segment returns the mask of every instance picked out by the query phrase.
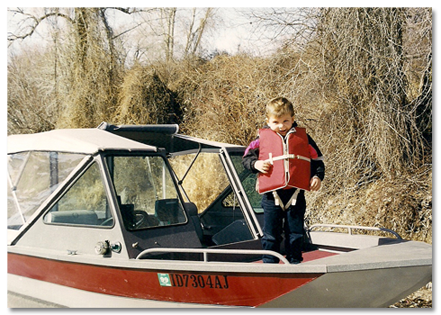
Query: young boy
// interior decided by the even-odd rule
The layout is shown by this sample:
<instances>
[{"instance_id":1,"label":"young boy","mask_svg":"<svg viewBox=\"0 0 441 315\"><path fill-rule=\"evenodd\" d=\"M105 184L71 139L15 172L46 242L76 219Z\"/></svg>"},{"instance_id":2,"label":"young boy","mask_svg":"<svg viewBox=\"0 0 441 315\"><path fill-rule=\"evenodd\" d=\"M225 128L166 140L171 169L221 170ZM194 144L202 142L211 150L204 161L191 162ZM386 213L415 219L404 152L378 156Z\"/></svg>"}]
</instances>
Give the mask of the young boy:
<instances>
[{"instance_id":1,"label":"young boy","mask_svg":"<svg viewBox=\"0 0 441 315\"><path fill-rule=\"evenodd\" d=\"M301 249L303 240L304 218L306 207L304 189L312 191L319 191L324 176L325 168L322 154L314 141L303 129L298 127L294 117L294 111L292 103L285 98L280 97L270 101L266 107L266 126L259 132L260 136L249 145L243 157L243 163L244 167L264 177L272 174L274 161L270 159L259 159L259 148L265 144L266 148L274 145L278 146L281 141L285 142L285 147L289 147L287 139L292 139L292 134L297 132L296 136L300 136L303 131L303 137L298 137L297 143L304 148L300 152L291 152L300 160L309 162L300 165L310 166L310 170L294 174L290 171L291 177L306 177L306 187L302 189L297 189L296 178L292 178L293 186L288 186L262 193L262 206L264 210L264 220L262 244L264 250L271 250L280 253L280 244L282 240L282 232L285 231L285 245L286 257L290 263L297 264L303 260ZM278 263L279 261L276 257L269 255L263 255L263 263ZM279 135L274 138L272 133L268 134L268 128ZM297 151L300 146L293 146L291 150Z\"/></svg>"}]
</instances>

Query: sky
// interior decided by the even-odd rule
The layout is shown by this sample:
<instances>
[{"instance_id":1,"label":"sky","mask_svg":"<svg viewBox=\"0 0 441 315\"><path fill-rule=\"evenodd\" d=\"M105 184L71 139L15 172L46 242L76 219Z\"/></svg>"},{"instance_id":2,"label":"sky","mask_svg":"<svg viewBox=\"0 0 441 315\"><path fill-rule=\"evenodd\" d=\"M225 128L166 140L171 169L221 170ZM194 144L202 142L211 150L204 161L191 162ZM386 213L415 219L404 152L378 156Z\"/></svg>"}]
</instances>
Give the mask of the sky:
<instances>
[{"instance_id":1,"label":"sky","mask_svg":"<svg viewBox=\"0 0 441 315\"><path fill-rule=\"evenodd\" d=\"M216 21L216 25L212 28L208 28L203 37L204 45L208 53L216 51L222 52L224 51L230 54L235 54L239 52L251 52L257 55L267 52L268 47L268 43L263 43L262 40L256 41L253 37L251 20L241 13L248 8L222 7L216 7L216 16L213 21ZM50 30L47 22L42 22L36 29L34 34L23 41L19 40L13 43L8 49L8 53L18 53L27 47L34 45L41 47L51 39L47 34ZM129 15L122 13L117 10L108 10L107 13L112 26L117 33L121 30L129 29L134 23L134 19L136 15ZM23 20L23 16L19 14L15 15L7 13L7 32L13 32L19 22ZM178 19L191 14L191 10L178 9ZM175 33L178 37L183 27L176 26ZM25 10L31 12L32 7ZM135 34L137 30L131 33L129 34ZM130 49L130 43L126 46ZM190 17L186 19L189 21ZM61 21L64 19L57 19Z\"/></svg>"}]
</instances>

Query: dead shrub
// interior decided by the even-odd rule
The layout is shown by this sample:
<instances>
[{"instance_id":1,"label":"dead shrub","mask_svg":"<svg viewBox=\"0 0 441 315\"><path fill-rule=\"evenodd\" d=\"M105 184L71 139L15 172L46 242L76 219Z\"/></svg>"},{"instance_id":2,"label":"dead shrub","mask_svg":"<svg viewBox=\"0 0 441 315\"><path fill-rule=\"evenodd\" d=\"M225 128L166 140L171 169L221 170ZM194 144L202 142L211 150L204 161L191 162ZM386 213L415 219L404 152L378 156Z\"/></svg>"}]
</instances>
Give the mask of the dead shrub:
<instances>
[{"instance_id":1,"label":"dead shrub","mask_svg":"<svg viewBox=\"0 0 441 315\"><path fill-rule=\"evenodd\" d=\"M122 84L119 95L119 105L114 117L113 122L121 124L156 124L179 123L181 119L181 111L174 92L169 90L156 71L151 67L145 67L138 65L127 71Z\"/></svg>"}]
</instances>

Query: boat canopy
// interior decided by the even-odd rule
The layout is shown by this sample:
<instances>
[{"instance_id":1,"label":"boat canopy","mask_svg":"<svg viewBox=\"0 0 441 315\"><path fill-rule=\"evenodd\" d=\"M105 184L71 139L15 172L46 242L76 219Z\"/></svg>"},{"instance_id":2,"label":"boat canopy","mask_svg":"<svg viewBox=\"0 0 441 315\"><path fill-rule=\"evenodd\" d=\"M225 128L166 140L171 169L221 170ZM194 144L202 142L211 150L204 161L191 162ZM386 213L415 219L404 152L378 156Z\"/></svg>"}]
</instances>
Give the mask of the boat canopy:
<instances>
[{"instance_id":1,"label":"boat canopy","mask_svg":"<svg viewBox=\"0 0 441 315\"><path fill-rule=\"evenodd\" d=\"M215 149L217 150L223 148L243 148L242 146L206 140L181 134L178 134L179 128L177 124L159 125L114 125L104 122L98 126L98 129L105 130L111 133L133 140L158 147L164 148L168 154L184 154L202 149Z\"/></svg>"},{"instance_id":2,"label":"boat canopy","mask_svg":"<svg viewBox=\"0 0 441 315\"><path fill-rule=\"evenodd\" d=\"M11 154L28 151L52 151L89 154L94 154L100 151L107 150L145 151L156 152L156 147L135 141L95 128L91 129L58 129L46 132L32 134L14 135L8 136L7 153Z\"/></svg>"}]
</instances>

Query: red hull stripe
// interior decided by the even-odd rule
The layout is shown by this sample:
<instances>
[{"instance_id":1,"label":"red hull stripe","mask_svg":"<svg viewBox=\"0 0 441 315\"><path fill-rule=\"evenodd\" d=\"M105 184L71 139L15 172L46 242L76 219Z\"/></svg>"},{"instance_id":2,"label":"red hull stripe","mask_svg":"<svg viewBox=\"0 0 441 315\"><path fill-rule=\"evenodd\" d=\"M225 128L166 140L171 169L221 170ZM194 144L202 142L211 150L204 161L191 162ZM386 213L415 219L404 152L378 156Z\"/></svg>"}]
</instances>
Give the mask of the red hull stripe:
<instances>
[{"instance_id":1,"label":"red hull stripe","mask_svg":"<svg viewBox=\"0 0 441 315\"><path fill-rule=\"evenodd\" d=\"M237 306L259 306L287 293L317 278L323 274L256 274L250 273L246 274L228 273L172 271L164 270L146 270L108 267L59 261L22 255L8 253L8 273L62 285L82 290L112 295L162 301L171 301L187 303L210 304Z\"/></svg>"}]
</instances>

